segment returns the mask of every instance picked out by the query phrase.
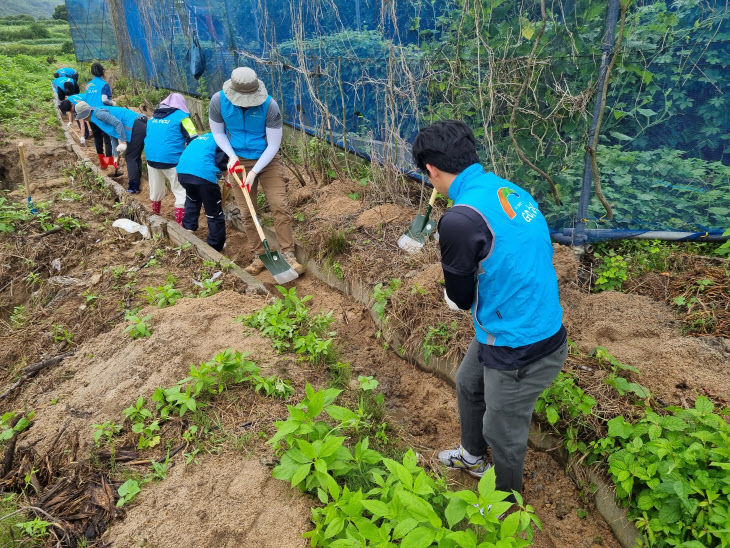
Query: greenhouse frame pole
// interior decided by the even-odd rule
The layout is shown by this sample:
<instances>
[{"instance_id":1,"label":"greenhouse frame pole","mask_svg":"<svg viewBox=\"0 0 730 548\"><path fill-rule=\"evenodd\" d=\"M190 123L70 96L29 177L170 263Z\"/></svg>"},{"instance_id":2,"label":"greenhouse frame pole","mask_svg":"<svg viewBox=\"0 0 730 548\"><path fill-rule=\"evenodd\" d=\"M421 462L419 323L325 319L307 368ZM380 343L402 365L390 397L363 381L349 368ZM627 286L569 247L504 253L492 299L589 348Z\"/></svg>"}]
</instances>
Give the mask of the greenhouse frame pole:
<instances>
[{"instance_id":1,"label":"greenhouse frame pole","mask_svg":"<svg viewBox=\"0 0 730 548\"><path fill-rule=\"evenodd\" d=\"M593 143L597 125L601 110L601 99L604 89L608 84L606 77L615 43L616 30L620 11L620 0L608 0L605 28L602 44L602 51L593 117L586 141L589 145ZM586 150L584 172L573 239L573 246L582 246L587 242L586 225L589 204L593 189L593 175L590 155Z\"/></svg>"}]
</instances>

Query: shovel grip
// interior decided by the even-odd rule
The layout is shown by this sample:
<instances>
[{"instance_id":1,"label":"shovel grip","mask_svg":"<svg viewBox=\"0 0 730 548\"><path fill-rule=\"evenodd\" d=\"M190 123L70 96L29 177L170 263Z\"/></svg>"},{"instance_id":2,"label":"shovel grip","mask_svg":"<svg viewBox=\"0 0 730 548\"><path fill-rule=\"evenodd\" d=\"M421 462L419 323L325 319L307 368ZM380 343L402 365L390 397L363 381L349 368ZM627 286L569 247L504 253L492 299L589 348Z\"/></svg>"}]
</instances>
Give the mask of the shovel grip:
<instances>
[{"instance_id":1,"label":"shovel grip","mask_svg":"<svg viewBox=\"0 0 730 548\"><path fill-rule=\"evenodd\" d=\"M436 188L434 187L429 200L429 206L432 208L435 203L437 196L438 192Z\"/></svg>"},{"instance_id":2,"label":"shovel grip","mask_svg":"<svg viewBox=\"0 0 730 548\"><path fill-rule=\"evenodd\" d=\"M235 171L232 174L240 188L243 194L252 217L258 233L260 238L266 247L266 239L261 226L259 222L252 202L249 193L244 186L243 183ZM244 173L246 169L241 166Z\"/></svg>"}]
</instances>

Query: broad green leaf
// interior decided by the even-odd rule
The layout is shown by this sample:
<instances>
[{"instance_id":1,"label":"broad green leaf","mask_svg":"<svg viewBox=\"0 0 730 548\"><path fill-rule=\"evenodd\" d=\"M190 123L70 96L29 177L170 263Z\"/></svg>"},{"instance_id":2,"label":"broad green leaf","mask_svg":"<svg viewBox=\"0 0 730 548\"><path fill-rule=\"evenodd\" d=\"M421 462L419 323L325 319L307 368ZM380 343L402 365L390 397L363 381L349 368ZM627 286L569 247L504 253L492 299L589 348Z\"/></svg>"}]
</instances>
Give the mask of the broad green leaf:
<instances>
[{"instance_id":1,"label":"broad green leaf","mask_svg":"<svg viewBox=\"0 0 730 548\"><path fill-rule=\"evenodd\" d=\"M345 524L345 520L341 516L337 516L330 522L326 529L324 534L324 538L330 538L338 534L343 529Z\"/></svg>"},{"instance_id":2,"label":"broad green leaf","mask_svg":"<svg viewBox=\"0 0 730 548\"><path fill-rule=\"evenodd\" d=\"M414 529L418 525L418 521L413 518L407 518L404 520L400 521L393 531L393 539L401 539Z\"/></svg>"},{"instance_id":3,"label":"broad green leaf","mask_svg":"<svg viewBox=\"0 0 730 548\"><path fill-rule=\"evenodd\" d=\"M380 501L370 500L364 500L360 502L369 512L375 516L381 517L390 515L390 509L389 505L385 503Z\"/></svg>"},{"instance_id":4,"label":"broad green leaf","mask_svg":"<svg viewBox=\"0 0 730 548\"><path fill-rule=\"evenodd\" d=\"M490 467L484 474L480 480L478 485L478 489L479 495L483 498L495 491L496 485L496 478L495 471L494 467Z\"/></svg>"},{"instance_id":5,"label":"broad green leaf","mask_svg":"<svg viewBox=\"0 0 730 548\"><path fill-rule=\"evenodd\" d=\"M297 469L292 478L291 483L292 486L297 486L301 481L305 479L309 473L311 469L311 464L301 464Z\"/></svg>"},{"instance_id":6,"label":"broad green leaf","mask_svg":"<svg viewBox=\"0 0 730 548\"><path fill-rule=\"evenodd\" d=\"M477 541L473 531L470 530L466 531L458 531L447 534L447 538L454 540L460 548L476 548L477 544Z\"/></svg>"},{"instance_id":7,"label":"broad green leaf","mask_svg":"<svg viewBox=\"0 0 730 548\"><path fill-rule=\"evenodd\" d=\"M701 396L696 399L695 405L695 409L703 414L711 414L714 410L714 405L706 396Z\"/></svg>"},{"instance_id":8,"label":"broad green leaf","mask_svg":"<svg viewBox=\"0 0 730 548\"><path fill-rule=\"evenodd\" d=\"M501 527L501 533L502 537L510 537L514 535L517 531L520 524L520 517L519 513L515 512L506 517L502 522Z\"/></svg>"},{"instance_id":9,"label":"broad green leaf","mask_svg":"<svg viewBox=\"0 0 730 548\"><path fill-rule=\"evenodd\" d=\"M404 537L400 548L427 548L431 545L436 536L436 530L421 526L414 529Z\"/></svg>"},{"instance_id":10,"label":"broad green leaf","mask_svg":"<svg viewBox=\"0 0 730 548\"><path fill-rule=\"evenodd\" d=\"M452 528L466 516L466 509L468 505L465 501L457 497L452 497L445 511L445 516L450 528Z\"/></svg>"}]
</instances>

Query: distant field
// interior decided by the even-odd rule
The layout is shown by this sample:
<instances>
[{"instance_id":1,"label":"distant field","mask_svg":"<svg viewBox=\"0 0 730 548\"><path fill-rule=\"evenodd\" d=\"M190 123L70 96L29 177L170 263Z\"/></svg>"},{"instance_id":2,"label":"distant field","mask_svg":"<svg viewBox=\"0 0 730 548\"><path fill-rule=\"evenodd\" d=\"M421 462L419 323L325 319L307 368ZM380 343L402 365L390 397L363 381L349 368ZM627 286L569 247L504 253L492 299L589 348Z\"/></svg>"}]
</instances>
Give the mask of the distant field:
<instances>
[{"instance_id":1,"label":"distant field","mask_svg":"<svg viewBox=\"0 0 730 548\"><path fill-rule=\"evenodd\" d=\"M15 20L12 16L0 17L0 53L8 55L22 54L33 55L53 55L70 54L74 52L68 22L61 20L46 19L40 20Z\"/></svg>"},{"instance_id":2,"label":"distant field","mask_svg":"<svg viewBox=\"0 0 730 548\"><path fill-rule=\"evenodd\" d=\"M63 2L58 0L4 0L0 2L0 17L10 15L27 14L37 18L41 17L50 18L54 11L55 6L59 4L63 4Z\"/></svg>"}]
</instances>

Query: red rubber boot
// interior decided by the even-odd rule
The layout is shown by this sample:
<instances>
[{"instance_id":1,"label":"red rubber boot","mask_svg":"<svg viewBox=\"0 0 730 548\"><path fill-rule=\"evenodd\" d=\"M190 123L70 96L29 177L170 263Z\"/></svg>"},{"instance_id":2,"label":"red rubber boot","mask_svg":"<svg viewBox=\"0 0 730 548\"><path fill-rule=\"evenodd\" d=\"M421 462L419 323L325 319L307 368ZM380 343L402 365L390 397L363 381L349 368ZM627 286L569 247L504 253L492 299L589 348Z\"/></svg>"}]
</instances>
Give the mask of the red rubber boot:
<instances>
[{"instance_id":1,"label":"red rubber boot","mask_svg":"<svg viewBox=\"0 0 730 548\"><path fill-rule=\"evenodd\" d=\"M98 158L100 162L100 166L102 170L106 170L108 166L107 159L104 155L105 154L97 154Z\"/></svg>"},{"instance_id":2,"label":"red rubber boot","mask_svg":"<svg viewBox=\"0 0 730 548\"><path fill-rule=\"evenodd\" d=\"M152 207L152 212L157 215L160 215L161 211L161 201L151 201Z\"/></svg>"},{"instance_id":3,"label":"red rubber boot","mask_svg":"<svg viewBox=\"0 0 730 548\"><path fill-rule=\"evenodd\" d=\"M184 208L180 208L176 207L174 210L174 214L175 220L180 226L182 226L185 210Z\"/></svg>"}]
</instances>

